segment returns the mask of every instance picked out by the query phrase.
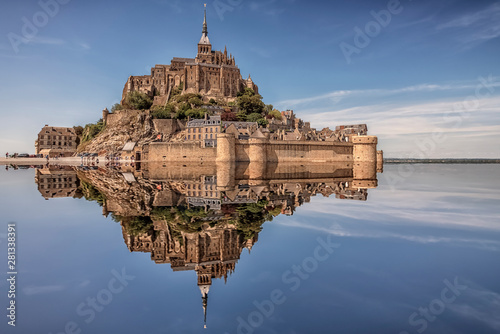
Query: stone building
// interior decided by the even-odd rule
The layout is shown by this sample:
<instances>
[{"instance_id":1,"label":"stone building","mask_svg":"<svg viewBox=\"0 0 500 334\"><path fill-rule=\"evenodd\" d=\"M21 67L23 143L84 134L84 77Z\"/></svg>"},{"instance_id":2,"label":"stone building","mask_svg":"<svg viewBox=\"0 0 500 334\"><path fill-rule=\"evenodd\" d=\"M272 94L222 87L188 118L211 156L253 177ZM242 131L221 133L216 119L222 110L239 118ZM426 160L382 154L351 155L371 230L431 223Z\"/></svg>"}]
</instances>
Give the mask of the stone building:
<instances>
[{"instance_id":1,"label":"stone building","mask_svg":"<svg viewBox=\"0 0 500 334\"><path fill-rule=\"evenodd\" d=\"M54 127L45 125L39 133L38 138L35 143L36 153L39 154L48 155L52 157L61 155L66 157L71 156L75 153L78 143L78 137L73 128L59 127Z\"/></svg>"},{"instance_id":2,"label":"stone building","mask_svg":"<svg viewBox=\"0 0 500 334\"><path fill-rule=\"evenodd\" d=\"M217 139L217 135L220 131L221 125L221 116L209 116L206 113L204 119L194 119L187 122L187 126L186 130L185 139L187 141L201 141L204 147L216 147Z\"/></svg>"},{"instance_id":3,"label":"stone building","mask_svg":"<svg viewBox=\"0 0 500 334\"><path fill-rule=\"evenodd\" d=\"M212 45L209 39L205 8L205 16L203 24L202 36L197 46L198 51L195 58L173 58L170 65L156 65L151 69L151 75L135 76L130 76L125 85L122 96L122 104L128 92L137 91L145 93L154 98L154 105L164 105L168 100L173 90L180 86L182 93L194 93L201 94L206 102L210 99L222 99L227 102L235 100L238 92L242 92L246 88L251 88L258 94L258 88L249 75L247 80L243 78L233 56L227 52L227 48L223 51L212 51Z\"/></svg>"}]
</instances>

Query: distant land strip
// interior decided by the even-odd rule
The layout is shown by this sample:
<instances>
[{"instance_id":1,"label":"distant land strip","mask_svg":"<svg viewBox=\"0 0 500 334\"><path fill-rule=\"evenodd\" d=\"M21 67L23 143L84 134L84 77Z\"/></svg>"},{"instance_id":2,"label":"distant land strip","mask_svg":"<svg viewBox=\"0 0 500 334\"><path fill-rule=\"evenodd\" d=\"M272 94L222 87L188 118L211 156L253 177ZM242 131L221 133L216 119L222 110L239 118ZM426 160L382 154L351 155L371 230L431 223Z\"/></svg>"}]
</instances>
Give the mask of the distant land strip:
<instances>
[{"instance_id":1,"label":"distant land strip","mask_svg":"<svg viewBox=\"0 0 500 334\"><path fill-rule=\"evenodd\" d=\"M383 163L392 164L451 164L500 164L500 159L471 158L470 159L466 158L458 158L450 159L446 158L442 159L425 159L403 158L385 158Z\"/></svg>"}]
</instances>

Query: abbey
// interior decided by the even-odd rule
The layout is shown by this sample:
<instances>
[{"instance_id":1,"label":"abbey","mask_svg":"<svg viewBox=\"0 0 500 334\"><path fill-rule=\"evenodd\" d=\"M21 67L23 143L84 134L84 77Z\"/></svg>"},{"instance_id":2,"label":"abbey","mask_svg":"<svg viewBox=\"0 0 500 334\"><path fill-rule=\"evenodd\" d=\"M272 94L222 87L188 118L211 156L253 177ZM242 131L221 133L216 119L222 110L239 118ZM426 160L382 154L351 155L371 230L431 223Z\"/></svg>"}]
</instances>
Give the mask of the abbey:
<instances>
[{"instance_id":1,"label":"abbey","mask_svg":"<svg viewBox=\"0 0 500 334\"><path fill-rule=\"evenodd\" d=\"M215 100L221 99L227 102L234 101L238 93L249 87L258 93L258 87L254 83L249 75L248 79L243 79L239 69L236 65L234 56L228 55L226 47L224 52L212 50L212 45L209 40L205 8L205 14L201 39L198 44L198 52L195 58L173 58L170 65L157 65L151 69L151 74L142 76L130 76L125 85L122 96L122 104L128 92L136 91L143 92L154 98L154 105L165 105L174 89L181 87L183 93L197 93L202 95L205 102L213 98Z\"/></svg>"}]
</instances>

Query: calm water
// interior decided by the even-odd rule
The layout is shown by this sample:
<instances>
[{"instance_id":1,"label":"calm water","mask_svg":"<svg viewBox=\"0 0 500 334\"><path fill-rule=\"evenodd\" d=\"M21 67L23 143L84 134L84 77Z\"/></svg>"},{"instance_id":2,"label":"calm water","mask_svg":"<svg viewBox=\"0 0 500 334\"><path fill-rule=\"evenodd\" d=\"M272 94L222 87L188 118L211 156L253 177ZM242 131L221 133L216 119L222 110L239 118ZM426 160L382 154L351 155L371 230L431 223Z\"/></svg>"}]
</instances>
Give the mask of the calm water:
<instances>
[{"instance_id":1,"label":"calm water","mask_svg":"<svg viewBox=\"0 0 500 334\"><path fill-rule=\"evenodd\" d=\"M500 333L500 165L416 165L408 172L408 167L388 165L378 177L378 187L367 191L366 201L335 198L349 196L364 198L364 194L346 191L343 181L328 184L275 184L270 188L238 186L221 193L215 190L203 198L213 210L203 210L196 198L200 179L188 175L184 180L138 179L127 180L119 173L106 174L98 171L79 171L63 170L44 174L33 169L0 171L2 226L0 241L3 278L6 274L6 224L16 221L18 261L16 329L8 326L3 307L1 333L368 333ZM34 181L50 177L51 173L67 179L68 188L45 193ZM5 278L0 284L2 305L7 306L7 284ZM213 223L218 219L234 227L225 228ZM204 186L214 182L208 176L201 181ZM189 199L186 192L193 190L194 195ZM206 310L206 330L204 326L204 306ZM147 194L160 193L154 199Z\"/></svg>"}]
</instances>

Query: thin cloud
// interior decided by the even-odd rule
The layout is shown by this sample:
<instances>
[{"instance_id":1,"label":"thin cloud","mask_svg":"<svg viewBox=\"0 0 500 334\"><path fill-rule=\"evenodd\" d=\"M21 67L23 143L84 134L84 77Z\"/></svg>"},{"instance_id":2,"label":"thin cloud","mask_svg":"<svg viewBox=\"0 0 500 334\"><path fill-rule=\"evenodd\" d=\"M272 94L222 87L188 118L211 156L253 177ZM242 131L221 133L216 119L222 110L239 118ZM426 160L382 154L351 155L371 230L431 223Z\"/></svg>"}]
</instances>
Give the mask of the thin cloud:
<instances>
[{"instance_id":1,"label":"thin cloud","mask_svg":"<svg viewBox=\"0 0 500 334\"><path fill-rule=\"evenodd\" d=\"M484 42L500 37L500 3L494 3L488 7L475 13L467 14L437 26L436 31L440 32L449 31L453 32L457 31L461 32L454 39L462 44L462 49L466 50L476 46Z\"/></svg>"},{"instance_id":2,"label":"thin cloud","mask_svg":"<svg viewBox=\"0 0 500 334\"><path fill-rule=\"evenodd\" d=\"M58 38L46 37L37 36L29 40L30 43L48 45L62 45L66 43L64 40Z\"/></svg>"},{"instance_id":3,"label":"thin cloud","mask_svg":"<svg viewBox=\"0 0 500 334\"><path fill-rule=\"evenodd\" d=\"M307 103L318 102L324 100L333 100L338 102L346 97L379 97L418 92L434 92L439 91L466 90L464 89L474 90L478 85L478 81L471 81L466 83L462 82L458 82L445 84L433 84L427 83L415 85L394 89L376 89L354 90L340 90L316 96L297 99L284 100L277 103L278 105L289 106L295 106ZM500 78L494 77L490 77L491 87L500 87Z\"/></svg>"},{"instance_id":4,"label":"thin cloud","mask_svg":"<svg viewBox=\"0 0 500 334\"><path fill-rule=\"evenodd\" d=\"M31 286L23 288L23 290L24 294L29 295L45 294L55 292L61 291L65 290L65 287L61 285L49 285L45 286Z\"/></svg>"}]
</instances>

